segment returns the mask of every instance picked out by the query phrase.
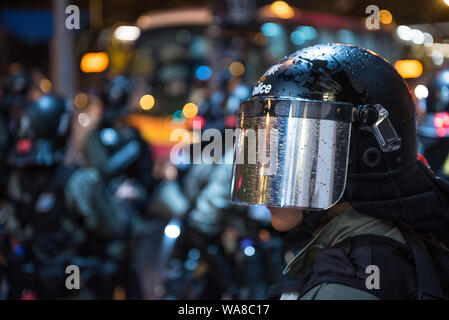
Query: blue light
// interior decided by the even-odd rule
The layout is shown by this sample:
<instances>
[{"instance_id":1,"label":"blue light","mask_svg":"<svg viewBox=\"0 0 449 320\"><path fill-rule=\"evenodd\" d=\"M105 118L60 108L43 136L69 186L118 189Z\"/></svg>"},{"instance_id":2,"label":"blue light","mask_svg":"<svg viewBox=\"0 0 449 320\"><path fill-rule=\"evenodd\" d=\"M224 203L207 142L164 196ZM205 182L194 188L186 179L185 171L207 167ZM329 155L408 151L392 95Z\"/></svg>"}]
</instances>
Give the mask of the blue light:
<instances>
[{"instance_id":1,"label":"blue light","mask_svg":"<svg viewBox=\"0 0 449 320\"><path fill-rule=\"evenodd\" d=\"M221 104L224 100L225 96L224 95L221 91L216 91L216 92L212 94L211 99L212 103L216 105L217 105Z\"/></svg>"},{"instance_id":2,"label":"blue light","mask_svg":"<svg viewBox=\"0 0 449 320\"><path fill-rule=\"evenodd\" d=\"M245 99L239 99L239 97L232 95L234 96L230 96L227 102L226 108L230 113L234 113L237 112L240 105L240 103Z\"/></svg>"},{"instance_id":3,"label":"blue light","mask_svg":"<svg viewBox=\"0 0 449 320\"><path fill-rule=\"evenodd\" d=\"M205 65L199 66L196 70L195 74L198 79L202 81L206 81L209 80L212 75L212 71L211 68Z\"/></svg>"},{"instance_id":4,"label":"blue light","mask_svg":"<svg viewBox=\"0 0 449 320\"><path fill-rule=\"evenodd\" d=\"M209 254L213 255L217 254L219 250L217 246L213 245L208 246L208 250L207 248Z\"/></svg>"},{"instance_id":5,"label":"blue light","mask_svg":"<svg viewBox=\"0 0 449 320\"><path fill-rule=\"evenodd\" d=\"M275 23L266 23L262 25L261 29L262 33L266 35L266 36L273 37L277 36L281 34L282 30L281 26Z\"/></svg>"},{"instance_id":6,"label":"blue light","mask_svg":"<svg viewBox=\"0 0 449 320\"><path fill-rule=\"evenodd\" d=\"M23 256L24 254L24 249L22 245L21 244L17 244L14 248L14 253L18 256Z\"/></svg>"},{"instance_id":7,"label":"blue light","mask_svg":"<svg viewBox=\"0 0 449 320\"><path fill-rule=\"evenodd\" d=\"M444 84L448 84L449 82L449 70L446 70L442 72L440 76L440 81Z\"/></svg>"},{"instance_id":8,"label":"blue light","mask_svg":"<svg viewBox=\"0 0 449 320\"><path fill-rule=\"evenodd\" d=\"M301 32L303 35L305 40L312 40L316 38L317 36L317 32L315 28L310 26L302 26L297 29L297 30Z\"/></svg>"},{"instance_id":9,"label":"blue light","mask_svg":"<svg viewBox=\"0 0 449 320\"><path fill-rule=\"evenodd\" d=\"M253 241L250 239L243 239L240 244L241 248L245 249L246 248L253 245Z\"/></svg>"},{"instance_id":10,"label":"blue light","mask_svg":"<svg viewBox=\"0 0 449 320\"><path fill-rule=\"evenodd\" d=\"M253 246L249 246L244 249L244 254L247 256L253 256L255 253L255 248Z\"/></svg>"},{"instance_id":11,"label":"blue light","mask_svg":"<svg viewBox=\"0 0 449 320\"><path fill-rule=\"evenodd\" d=\"M291 32L290 38L292 42L296 45L301 45L305 42L305 38L304 34L300 31L297 30L292 33Z\"/></svg>"},{"instance_id":12,"label":"blue light","mask_svg":"<svg viewBox=\"0 0 449 320\"><path fill-rule=\"evenodd\" d=\"M194 248L190 250L189 249L188 255L189 259L194 260L198 260L200 256L200 253L198 249Z\"/></svg>"},{"instance_id":13,"label":"blue light","mask_svg":"<svg viewBox=\"0 0 449 320\"><path fill-rule=\"evenodd\" d=\"M184 265L185 269L189 271L191 271L195 270L198 264L196 261L189 259L184 263Z\"/></svg>"},{"instance_id":14,"label":"blue light","mask_svg":"<svg viewBox=\"0 0 449 320\"><path fill-rule=\"evenodd\" d=\"M119 140L119 137L117 132L112 128L105 128L103 129L102 129L100 134L102 142L106 145L109 146L115 145Z\"/></svg>"},{"instance_id":15,"label":"blue light","mask_svg":"<svg viewBox=\"0 0 449 320\"><path fill-rule=\"evenodd\" d=\"M351 44L355 42L355 37L353 32L349 30L343 29L337 31L337 36L340 42L345 43Z\"/></svg>"},{"instance_id":16,"label":"blue light","mask_svg":"<svg viewBox=\"0 0 449 320\"><path fill-rule=\"evenodd\" d=\"M239 99L244 100L245 100L250 97L251 92L250 91L248 87L244 85L239 85L234 89L234 93Z\"/></svg>"},{"instance_id":17,"label":"blue light","mask_svg":"<svg viewBox=\"0 0 449 320\"><path fill-rule=\"evenodd\" d=\"M175 122L181 122L183 118L182 110L178 110L174 112L173 115L172 121Z\"/></svg>"}]
</instances>

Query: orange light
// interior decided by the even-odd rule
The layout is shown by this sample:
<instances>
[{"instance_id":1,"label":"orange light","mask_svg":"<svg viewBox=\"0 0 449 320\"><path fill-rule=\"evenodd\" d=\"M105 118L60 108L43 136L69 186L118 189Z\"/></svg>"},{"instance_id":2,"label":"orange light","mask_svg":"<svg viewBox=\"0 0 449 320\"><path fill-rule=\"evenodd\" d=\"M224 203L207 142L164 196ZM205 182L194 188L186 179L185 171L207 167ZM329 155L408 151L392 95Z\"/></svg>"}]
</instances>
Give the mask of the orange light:
<instances>
[{"instance_id":1,"label":"orange light","mask_svg":"<svg viewBox=\"0 0 449 320\"><path fill-rule=\"evenodd\" d=\"M397 60L395 64L395 68L398 72L403 78L416 78L420 77L423 71L423 67L421 63L417 60Z\"/></svg>"},{"instance_id":2,"label":"orange light","mask_svg":"<svg viewBox=\"0 0 449 320\"><path fill-rule=\"evenodd\" d=\"M265 242L269 241L270 237L270 234L268 230L266 229L261 229L259 232L259 237L261 241Z\"/></svg>"},{"instance_id":3,"label":"orange light","mask_svg":"<svg viewBox=\"0 0 449 320\"><path fill-rule=\"evenodd\" d=\"M257 33L254 37L254 41L257 45L262 46L263 46L267 43L267 39L265 35L262 33Z\"/></svg>"},{"instance_id":4,"label":"orange light","mask_svg":"<svg viewBox=\"0 0 449 320\"><path fill-rule=\"evenodd\" d=\"M390 24L392 22L393 18L391 12L387 10L381 10L379 13L379 18L381 23L384 24Z\"/></svg>"},{"instance_id":5,"label":"orange light","mask_svg":"<svg viewBox=\"0 0 449 320\"><path fill-rule=\"evenodd\" d=\"M142 109L143 110L149 110L154 107L155 101L155 100L153 96L148 94L143 96L142 96L140 100L140 106Z\"/></svg>"},{"instance_id":6,"label":"orange light","mask_svg":"<svg viewBox=\"0 0 449 320\"><path fill-rule=\"evenodd\" d=\"M245 68L243 64L240 62L236 61L232 63L231 64L229 67L229 71L232 75L237 77L241 76L245 72Z\"/></svg>"},{"instance_id":7,"label":"orange light","mask_svg":"<svg viewBox=\"0 0 449 320\"><path fill-rule=\"evenodd\" d=\"M197 115L198 111L198 107L193 103L187 103L183 108L182 113L183 111L184 116L189 119L193 118Z\"/></svg>"},{"instance_id":8,"label":"orange light","mask_svg":"<svg viewBox=\"0 0 449 320\"><path fill-rule=\"evenodd\" d=\"M53 86L50 80L49 80L45 78L41 80L39 84L40 88L43 93L48 93L52 90Z\"/></svg>"},{"instance_id":9,"label":"orange light","mask_svg":"<svg viewBox=\"0 0 449 320\"><path fill-rule=\"evenodd\" d=\"M81 60L80 67L83 73L96 73L105 71L108 66L109 62L109 60L108 55L104 52L91 52L93 53L88 53L84 54Z\"/></svg>"},{"instance_id":10,"label":"orange light","mask_svg":"<svg viewBox=\"0 0 449 320\"><path fill-rule=\"evenodd\" d=\"M276 1L272 3L270 7L270 11L276 16L283 19L288 19L292 18L295 14L294 9L284 1Z\"/></svg>"},{"instance_id":11,"label":"orange light","mask_svg":"<svg viewBox=\"0 0 449 320\"><path fill-rule=\"evenodd\" d=\"M113 294L113 300L126 300L126 291L123 287L119 286L116 286L114 289Z\"/></svg>"},{"instance_id":12,"label":"orange light","mask_svg":"<svg viewBox=\"0 0 449 320\"><path fill-rule=\"evenodd\" d=\"M77 108L81 109L87 106L88 102L88 98L86 94L84 93L80 93L76 95L74 99L74 104Z\"/></svg>"},{"instance_id":13,"label":"orange light","mask_svg":"<svg viewBox=\"0 0 449 320\"><path fill-rule=\"evenodd\" d=\"M140 133L145 140L153 145L156 145L160 147L167 146L171 146L175 145L179 141L174 141L170 139L173 130L180 129L185 129L191 133L190 126L189 128L188 123L183 122L175 123L171 121L171 117L161 117L151 116L147 114L133 114L127 117L127 123L132 126L138 129ZM194 140L193 139L191 134L190 141Z\"/></svg>"}]
</instances>

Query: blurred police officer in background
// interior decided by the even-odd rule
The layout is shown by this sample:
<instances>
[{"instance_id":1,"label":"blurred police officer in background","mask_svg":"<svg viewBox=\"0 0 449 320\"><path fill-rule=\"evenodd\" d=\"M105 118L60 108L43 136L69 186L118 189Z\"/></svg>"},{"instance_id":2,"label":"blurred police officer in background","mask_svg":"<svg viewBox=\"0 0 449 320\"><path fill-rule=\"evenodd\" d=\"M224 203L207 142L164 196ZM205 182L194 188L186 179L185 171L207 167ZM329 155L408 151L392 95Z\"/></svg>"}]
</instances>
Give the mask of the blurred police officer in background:
<instances>
[{"instance_id":1,"label":"blurred police officer in background","mask_svg":"<svg viewBox=\"0 0 449 320\"><path fill-rule=\"evenodd\" d=\"M128 102L134 89L132 81L124 76L116 76L108 85L104 97L104 109L102 118L98 127L91 133L86 142L85 149L88 165L97 169L108 183L110 192L118 197L131 200L140 210L144 212L148 197L155 187L156 183L152 176L153 162L148 144L142 138L137 130L126 123L126 118L129 113Z\"/></svg>"},{"instance_id":2,"label":"blurred police officer in background","mask_svg":"<svg viewBox=\"0 0 449 320\"><path fill-rule=\"evenodd\" d=\"M204 134L215 132L221 139L219 146L213 150L217 163L207 164L194 162L180 180L181 189L190 207L182 220L182 231L169 264L173 277L169 277L167 284L167 294L186 299L265 299L267 284L279 281L282 261L282 252L281 243L272 231L266 218L266 208L244 208L230 204L230 195L233 149L225 144L225 129L235 129L236 120L235 115L240 103L249 97L251 91L241 80L228 77L222 81L221 88L213 92L200 106L200 114L203 120ZM203 151L211 141L202 141Z\"/></svg>"},{"instance_id":3,"label":"blurred police officer in background","mask_svg":"<svg viewBox=\"0 0 449 320\"><path fill-rule=\"evenodd\" d=\"M19 120L28 102L28 93L31 86L31 77L25 70L21 69L12 70L5 80L1 89L0 100L0 192L3 192L7 179L8 174L5 167L6 153L7 155L8 150L14 143L18 129Z\"/></svg>"},{"instance_id":4,"label":"blurred police officer in background","mask_svg":"<svg viewBox=\"0 0 449 320\"><path fill-rule=\"evenodd\" d=\"M237 143L234 165L232 199L237 204L264 204L270 207L272 226L284 233L284 241L300 243L305 241L306 245L288 264L283 273L296 277L295 281L273 287L271 295L283 299L440 299L449 295L448 271L449 219L449 185L435 175L420 159L417 150L414 104L406 84L391 64L376 54L355 46L331 44L315 46L298 51L272 67L262 76L250 99L240 106L241 138L250 130L266 129L273 135L263 141L258 141L270 155L270 163L248 164L248 142L244 139Z\"/></svg>"},{"instance_id":5,"label":"blurred police officer in background","mask_svg":"<svg viewBox=\"0 0 449 320\"><path fill-rule=\"evenodd\" d=\"M63 165L66 143L69 132L70 114L64 99L53 95L44 95L30 104L21 118L16 143L10 148L6 161L9 174L6 194L2 194L2 198L6 198L6 205L2 206L1 222L2 230L2 267L8 286L8 297L14 299L34 297L40 299L71 298L75 297L112 299L115 286L121 286L129 298L137 298L140 294L135 273L130 269L131 262L129 257L133 255L133 247L138 238L147 232L147 226L134 211L119 207L105 191L105 187L97 170ZM72 264L79 267L81 276L81 290L67 290L65 283L66 277L65 270L67 266Z\"/></svg>"}]
</instances>

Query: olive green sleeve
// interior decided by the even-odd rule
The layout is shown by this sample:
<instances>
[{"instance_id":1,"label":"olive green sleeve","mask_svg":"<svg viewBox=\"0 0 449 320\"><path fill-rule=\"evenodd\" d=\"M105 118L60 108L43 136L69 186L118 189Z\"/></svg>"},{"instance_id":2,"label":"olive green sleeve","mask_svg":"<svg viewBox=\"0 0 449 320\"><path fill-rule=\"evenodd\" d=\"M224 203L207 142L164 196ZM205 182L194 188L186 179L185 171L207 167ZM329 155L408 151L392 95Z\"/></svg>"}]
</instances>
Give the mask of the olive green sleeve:
<instances>
[{"instance_id":1,"label":"olive green sleeve","mask_svg":"<svg viewBox=\"0 0 449 320\"><path fill-rule=\"evenodd\" d=\"M379 298L374 295L362 290L335 283L324 283L315 287L310 290L299 299L302 300L379 300Z\"/></svg>"},{"instance_id":2,"label":"olive green sleeve","mask_svg":"<svg viewBox=\"0 0 449 320\"><path fill-rule=\"evenodd\" d=\"M107 152L106 148L101 141L100 131L94 130L89 136L86 141L84 148L84 152L86 156L88 162L91 167L95 168L101 172L105 167L107 163L109 156Z\"/></svg>"},{"instance_id":3,"label":"olive green sleeve","mask_svg":"<svg viewBox=\"0 0 449 320\"><path fill-rule=\"evenodd\" d=\"M105 193L101 182L99 173L94 169L79 169L71 175L65 190L65 196L68 207L84 217L84 224L87 229L96 234L104 238L119 238L125 233L127 218L125 213L120 210L117 205L114 205L113 200Z\"/></svg>"}]
</instances>

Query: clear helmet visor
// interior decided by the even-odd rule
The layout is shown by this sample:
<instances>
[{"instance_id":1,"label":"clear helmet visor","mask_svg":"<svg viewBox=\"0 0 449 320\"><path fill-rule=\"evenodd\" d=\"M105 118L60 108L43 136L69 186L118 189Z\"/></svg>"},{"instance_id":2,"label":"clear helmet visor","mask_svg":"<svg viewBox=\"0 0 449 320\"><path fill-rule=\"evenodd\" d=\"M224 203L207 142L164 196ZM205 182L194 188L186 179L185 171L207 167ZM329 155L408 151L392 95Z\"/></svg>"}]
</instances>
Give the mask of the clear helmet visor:
<instances>
[{"instance_id":1,"label":"clear helmet visor","mask_svg":"<svg viewBox=\"0 0 449 320\"><path fill-rule=\"evenodd\" d=\"M273 207L290 207L311 210L324 210L336 204L342 196L345 188L346 181L351 129L352 104L305 100L261 98L249 100L240 106L239 128L236 136L232 183L232 203L248 205L261 204Z\"/></svg>"}]
</instances>

